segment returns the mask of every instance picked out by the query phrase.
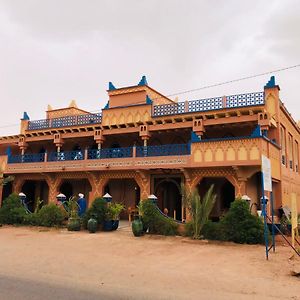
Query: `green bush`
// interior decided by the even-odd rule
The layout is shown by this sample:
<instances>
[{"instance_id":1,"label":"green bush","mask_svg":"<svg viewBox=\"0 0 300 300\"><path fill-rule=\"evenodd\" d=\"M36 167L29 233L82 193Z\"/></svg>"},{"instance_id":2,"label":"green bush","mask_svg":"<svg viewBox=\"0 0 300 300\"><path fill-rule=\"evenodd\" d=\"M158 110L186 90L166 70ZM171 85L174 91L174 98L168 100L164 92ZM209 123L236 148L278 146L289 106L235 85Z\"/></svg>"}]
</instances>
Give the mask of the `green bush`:
<instances>
[{"instance_id":1,"label":"green bush","mask_svg":"<svg viewBox=\"0 0 300 300\"><path fill-rule=\"evenodd\" d=\"M44 226L48 227L61 225L66 216L64 212L62 211L60 207L59 207L53 203L52 203L42 207L37 214L37 225Z\"/></svg>"},{"instance_id":2,"label":"green bush","mask_svg":"<svg viewBox=\"0 0 300 300\"><path fill-rule=\"evenodd\" d=\"M2 206L0 209L0 223L5 224L20 224L23 222L24 218L27 214L25 209L22 204L18 195L14 193L7 197L4 201Z\"/></svg>"},{"instance_id":3,"label":"green bush","mask_svg":"<svg viewBox=\"0 0 300 300\"><path fill-rule=\"evenodd\" d=\"M140 204L139 209L142 216L142 222L144 223L144 227L149 228L149 233L155 234L168 235L176 235L177 233L177 228L178 226L175 221L171 219L166 217L160 213L156 205L150 200L144 200L140 202Z\"/></svg>"},{"instance_id":4,"label":"green bush","mask_svg":"<svg viewBox=\"0 0 300 300\"><path fill-rule=\"evenodd\" d=\"M232 202L229 210L225 216L221 219L220 223L221 229L224 235L224 240L232 241L238 243L256 244L264 242L264 226L262 220L258 217L251 214L249 210L249 205L244 200L237 199L233 202Z\"/></svg>"},{"instance_id":5,"label":"green bush","mask_svg":"<svg viewBox=\"0 0 300 300\"><path fill-rule=\"evenodd\" d=\"M25 215L23 222L24 225L28 225L37 226L39 224L38 215L37 213L31 213L33 214L29 214Z\"/></svg>"},{"instance_id":6,"label":"green bush","mask_svg":"<svg viewBox=\"0 0 300 300\"><path fill-rule=\"evenodd\" d=\"M221 220L220 222L215 222L209 221L204 224L202 231L203 237L210 240L232 241L236 243L258 244L264 242L264 227L263 223L260 218L251 214L249 210L249 206L244 200L237 199L231 203L231 206L229 210ZM185 229L187 236L192 236L194 235L192 223L188 222Z\"/></svg>"},{"instance_id":7,"label":"green bush","mask_svg":"<svg viewBox=\"0 0 300 300\"><path fill-rule=\"evenodd\" d=\"M83 217L83 222L84 228L87 228L87 224L89 219L91 218L95 218L96 219L98 224L103 224L106 216L107 210L107 203L105 199L99 197L95 199L91 206L86 212Z\"/></svg>"}]
</instances>

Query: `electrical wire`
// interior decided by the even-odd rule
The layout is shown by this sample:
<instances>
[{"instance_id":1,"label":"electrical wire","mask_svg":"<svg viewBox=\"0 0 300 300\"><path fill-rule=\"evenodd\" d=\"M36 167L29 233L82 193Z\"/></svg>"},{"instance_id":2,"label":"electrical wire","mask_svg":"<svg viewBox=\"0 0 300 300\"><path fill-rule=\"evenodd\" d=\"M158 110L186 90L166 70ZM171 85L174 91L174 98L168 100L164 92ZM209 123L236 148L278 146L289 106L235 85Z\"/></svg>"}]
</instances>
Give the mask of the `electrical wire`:
<instances>
[{"instance_id":1,"label":"electrical wire","mask_svg":"<svg viewBox=\"0 0 300 300\"><path fill-rule=\"evenodd\" d=\"M297 68L300 67L300 63L295 65L274 70L247 76L235 79L204 86L197 88L189 90L179 92L170 94L163 96L152 98L152 100L156 100L165 97L169 97L181 95L189 93L206 89L210 88L224 85L236 82L238 82L263 76L281 72L284 71ZM20 125L18 124L13 124L9 125L6 125L0 126L0 130L2 128L14 127ZM92 113L101 112L101 110L92 110L94 111L89 111Z\"/></svg>"}]
</instances>

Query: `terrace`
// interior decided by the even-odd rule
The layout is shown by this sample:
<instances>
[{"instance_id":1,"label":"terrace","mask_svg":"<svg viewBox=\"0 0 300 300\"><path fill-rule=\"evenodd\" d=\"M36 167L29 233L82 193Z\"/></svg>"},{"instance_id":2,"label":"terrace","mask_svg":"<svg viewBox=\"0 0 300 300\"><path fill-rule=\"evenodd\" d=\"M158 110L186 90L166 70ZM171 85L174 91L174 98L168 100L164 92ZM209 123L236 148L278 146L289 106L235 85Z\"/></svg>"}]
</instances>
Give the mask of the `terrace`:
<instances>
[{"instance_id":1,"label":"terrace","mask_svg":"<svg viewBox=\"0 0 300 300\"><path fill-rule=\"evenodd\" d=\"M264 103L264 92L255 92L251 93L241 94L219 97L187 101L169 104L154 105L152 109L152 117L156 117L172 115L218 110L263 105ZM57 118L37 120L28 122L28 130L36 130L67 127L94 124L101 124L102 120L102 113L92 114L76 115Z\"/></svg>"}]
</instances>

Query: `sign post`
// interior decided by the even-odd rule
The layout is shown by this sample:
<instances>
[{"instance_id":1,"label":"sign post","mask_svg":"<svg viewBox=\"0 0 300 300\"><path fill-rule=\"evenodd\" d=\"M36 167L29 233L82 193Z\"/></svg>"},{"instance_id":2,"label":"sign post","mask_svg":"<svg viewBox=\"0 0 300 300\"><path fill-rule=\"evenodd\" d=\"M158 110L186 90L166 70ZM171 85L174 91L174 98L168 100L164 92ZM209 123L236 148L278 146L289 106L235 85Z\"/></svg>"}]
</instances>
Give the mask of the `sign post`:
<instances>
[{"instance_id":1,"label":"sign post","mask_svg":"<svg viewBox=\"0 0 300 300\"><path fill-rule=\"evenodd\" d=\"M292 236L292 246L295 247L295 244L296 236L298 232L297 208L297 202L296 195L297 194L293 193L291 195L291 218Z\"/></svg>"},{"instance_id":2,"label":"sign post","mask_svg":"<svg viewBox=\"0 0 300 300\"><path fill-rule=\"evenodd\" d=\"M264 236L265 240L266 256L267 261L268 259L268 254L269 250L268 233L267 219L266 202L265 191L269 191L271 194L270 200L272 203L271 202L272 218L272 247L274 252L275 250L275 243L274 222L273 204L272 187L271 168L271 164L270 160L266 156L262 155L262 163L261 178L262 200L262 210L264 221Z\"/></svg>"}]
</instances>

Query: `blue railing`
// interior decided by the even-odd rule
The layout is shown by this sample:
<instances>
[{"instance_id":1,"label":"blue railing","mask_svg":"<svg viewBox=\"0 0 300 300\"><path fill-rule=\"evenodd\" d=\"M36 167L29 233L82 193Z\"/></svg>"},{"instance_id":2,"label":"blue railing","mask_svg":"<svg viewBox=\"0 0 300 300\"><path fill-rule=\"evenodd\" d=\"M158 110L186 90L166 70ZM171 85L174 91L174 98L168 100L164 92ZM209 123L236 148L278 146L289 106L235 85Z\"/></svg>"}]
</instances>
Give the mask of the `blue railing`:
<instances>
[{"instance_id":1,"label":"blue railing","mask_svg":"<svg viewBox=\"0 0 300 300\"><path fill-rule=\"evenodd\" d=\"M33 121L29 121L28 126L28 130L34 130L52 128L68 127L72 126L76 126L92 124L97 124L101 123L102 117L101 113L97 113L99 114L88 114L69 116L62 117L58 118L39 120Z\"/></svg>"},{"instance_id":2,"label":"blue railing","mask_svg":"<svg viewBox=\"0 0 300 300\"><path fill-rule=\"evenodd\" d=\"M45 159L45 154L43 153L40 153L36 154L32 154L16 155L12 155L8 156L8 163L26 163L39 162L43 162Z\"/></svg>"},{"instance_id":3,"label":"blue railing","mask_svg":"<svg viewBox=\"0 0 300 300\"><path fill-rule=\"evenodd\" d=\"M264 92L256 92L252 93L249 93L219 97L203 99L194 100L169 104L155 105L153 108L153 117L178 114L200 112L204 111L217 110L227 108L236 108L249 106L262 105L264 104Z\"/></svg>"},{"instance_id":4,"label":"blue railing","mask_svg":"<svg viewBox=\"0 0 300 300\"><path fill-rule=\"evenodd\" d=\"M108 148L88 150L88 159L100 159L117 158L121 158L132 157L133 155L133 149L132 147L129 147L125 148Z\"/></svg>"},{"instance_id":5,"label":"blue railing","mask_svg":"<svg viewBox=\"0 0 300 300\"><path fill-rule=\"evenodd\" d=\"M146 146L136 147L136 156L138 157L165 156L187 155L191 154L190 153L190 144L168 144L168 145L148 146Z\"/></svg>"},{"instance_id":6,"label":"blue railing","mask_svg":"<svg viewBox=\"0 0 300 300\"><path fill-rule=\"evenodd\" d=\"M64 161L83 160L84 158L84 152L80 150L76 150L78 151L71 151L53 152L48 154L48 161Z\"/></svg>"}]
</instances>

